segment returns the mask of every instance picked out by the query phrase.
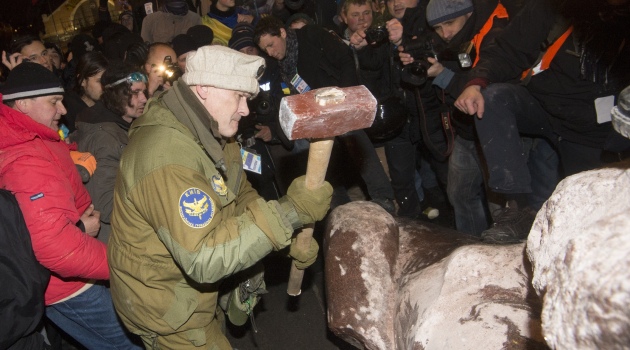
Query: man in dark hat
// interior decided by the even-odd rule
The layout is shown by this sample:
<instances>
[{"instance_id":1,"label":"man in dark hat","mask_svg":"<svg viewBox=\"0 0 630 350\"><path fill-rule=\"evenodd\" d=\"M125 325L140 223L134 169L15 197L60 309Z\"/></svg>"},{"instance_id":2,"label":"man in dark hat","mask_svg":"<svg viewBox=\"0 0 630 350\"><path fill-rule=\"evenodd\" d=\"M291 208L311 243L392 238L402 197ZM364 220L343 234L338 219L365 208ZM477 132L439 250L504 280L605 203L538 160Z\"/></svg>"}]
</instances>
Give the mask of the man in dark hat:
<instances>
[{"instance_id":1,"label":"man in dark hat","mask_svg":"<svg viewBox=\"0 0 630 350\"><path fill-rule=\"evenodd\" d=\"M190 27L186 33L191 36L196 43L197 47L207 46L212 44L214 38L214 34L212 30L209 26L203 25L197 25Z\"/></svg>"},{"instance_id":2,"label":"man in dark hat","mask_svg":"<svg viewBox=\"0 0 630 350\"><path fill-rule=\"evenodd\" d=\"M142 39L150 43L161 42L170 43L176 35L185 33L192 26L201 24L201 18L197 13L190 11L186 0L166 0L161 10L148 15L143 20L141 33Z\"/></svg>"},{"instance_id":3,"label":"man in dark hat","mask_svg":"<svg viewBox=\"0 0 630 350\"><path fill-rule=\"evenodd\" d=\"M41 65L25 61L14 68L0 91L4 104L0 104L0 182L0 187L14 193L30 233L34 252L39 262L53 273L45 292L46 314L48 319L84 346L91 349L120 348L130 349L136 348L127 336L115 313L108 287L94 282L98 280L105 281L110 278L105 245L94 238L100 229L99 214L95 209L70 156L70 150L75 147L62 141L58 133L59 120L66 110L61 102L64 91L57 77Z\"/></svg>"},{"instance_id":4,"label":"man in dark hat","mask_svg":"<svg viewBox=\"0 0 630 350\"><path fill-rule=\"evenodd\" d=\"M197 50L201 46L198 46L196 41L190 35L186 34L179 34L173 39L172 46L177 58L177 63L182 72L184 72L186 67L186 58L188 54Z\"/></svg>"}]
</instances>

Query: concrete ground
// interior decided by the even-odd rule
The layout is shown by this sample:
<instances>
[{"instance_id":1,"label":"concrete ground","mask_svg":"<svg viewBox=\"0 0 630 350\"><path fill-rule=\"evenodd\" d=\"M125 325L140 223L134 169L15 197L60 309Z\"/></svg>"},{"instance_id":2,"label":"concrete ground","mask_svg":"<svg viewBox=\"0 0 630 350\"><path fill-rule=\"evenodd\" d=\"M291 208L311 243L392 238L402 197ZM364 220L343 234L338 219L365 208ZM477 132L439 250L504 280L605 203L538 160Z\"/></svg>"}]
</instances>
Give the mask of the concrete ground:
<instances>
[{"instance_id":1,"label":"concrete ground","mask_svg":"<svg viewBox=\"0 0 630 350\"><path fill-rule=\"evenodd\" d=\"M265 279L269 293L264 295L255 310L255 320L257 332L254 332L250 322L240 327L228 325L227 335L230 342L235 349L242 350L266 349L283 350L318 350L355 349L330 332L327 327L323 266L321 254L316 263L306 271L301 295L297 297L290 297L286 292L290 262L289 258L275 254L264 259L265 269Z\"/></svg>"}]
</instances>

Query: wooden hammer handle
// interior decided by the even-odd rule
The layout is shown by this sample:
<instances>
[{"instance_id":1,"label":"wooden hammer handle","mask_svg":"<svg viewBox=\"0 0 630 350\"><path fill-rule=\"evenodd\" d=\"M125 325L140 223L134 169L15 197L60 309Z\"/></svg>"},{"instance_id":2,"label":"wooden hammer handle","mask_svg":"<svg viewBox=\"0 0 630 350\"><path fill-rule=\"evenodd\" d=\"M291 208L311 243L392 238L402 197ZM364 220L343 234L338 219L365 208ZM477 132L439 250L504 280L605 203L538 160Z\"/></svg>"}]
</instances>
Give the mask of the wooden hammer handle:
<instances>
[{"instance_id":1,"label":"wooden hammer handle","mask_svg":"<svg viewBox=\"0 0 630 350\"><path fill-rule=\"evenodd\" d=\"M323 185L334 141L332 138L311 142L310 147L305 180L307 189L316 189ZM304 274L304 270L299 270L296 266L293 261L288 282L287 293L291 296L296 296L301 294L301 285ZM299 249L308 250L313 233L313 224L305 226L297 236L296 243Z\"/></svg>"}]
</instances>

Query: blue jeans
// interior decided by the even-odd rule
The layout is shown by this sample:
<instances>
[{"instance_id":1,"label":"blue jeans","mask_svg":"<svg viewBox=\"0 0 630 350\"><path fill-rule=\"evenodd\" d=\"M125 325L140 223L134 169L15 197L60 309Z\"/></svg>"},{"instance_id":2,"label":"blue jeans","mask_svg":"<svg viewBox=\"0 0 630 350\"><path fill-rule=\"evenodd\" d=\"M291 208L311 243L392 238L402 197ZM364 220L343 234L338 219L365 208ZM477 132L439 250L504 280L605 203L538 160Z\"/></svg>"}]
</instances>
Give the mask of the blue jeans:
<instances>
[{"instance_id":1,"label":"blue jeans","mask_svg":"<svg viewBox=\"0 0 630 350\"><path fill-rule=\"evenodd\" d=\"M449 158L448 169L447 194L450 202L454 209L456 226L457 230L468 234L479 235L488 228L489 223L489 219L485 193L484 178L475 142L463 139L458 136L455 139L453 151Z\"/></svg>"},{"instance_id":2,"label":"blue jeans","mask_svg":"<svg viewBox=\"0 0 630 350\"><path fill-rule=\"evenodd\" d=\"M63 302L51 305L46 308L46 316L57 326L88 349L142 349L142 347L134 344L115 312L109 289L102 285L96 284L77 296Z\"/></svg>"}]
</instances>

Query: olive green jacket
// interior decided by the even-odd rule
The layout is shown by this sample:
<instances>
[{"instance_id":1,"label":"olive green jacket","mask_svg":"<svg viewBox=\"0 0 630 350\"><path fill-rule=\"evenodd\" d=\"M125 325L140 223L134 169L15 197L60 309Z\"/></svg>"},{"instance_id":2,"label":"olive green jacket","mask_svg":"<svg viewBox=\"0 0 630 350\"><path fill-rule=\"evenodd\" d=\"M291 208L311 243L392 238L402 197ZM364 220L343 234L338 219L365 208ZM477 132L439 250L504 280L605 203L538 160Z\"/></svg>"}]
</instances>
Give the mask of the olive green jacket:
<instances>
[{"instance_id":1,"label":"olive green jacket","mask_svg":"<svg viewBox=\"0 0 630 350\"><path fill-rule=\"evenodd\" d=\"M278 249L290 243L269 239L280 231L288 237L300 225L294 207L286 201L264 201L247 181L243 170L239 144L221 139L216 123L188 86L180 79L170 90L149 101L144 114L134 122L130 131L130 140L122 156L115 188L111 235L108 248L112 297L117 311L131 332L142 335L167 335L183 331L195 346L214 344L213 339L205 339L203 328L216 321L217 289L222 279L254 264L274 249Z\"/></svg>"}]
</instances>

